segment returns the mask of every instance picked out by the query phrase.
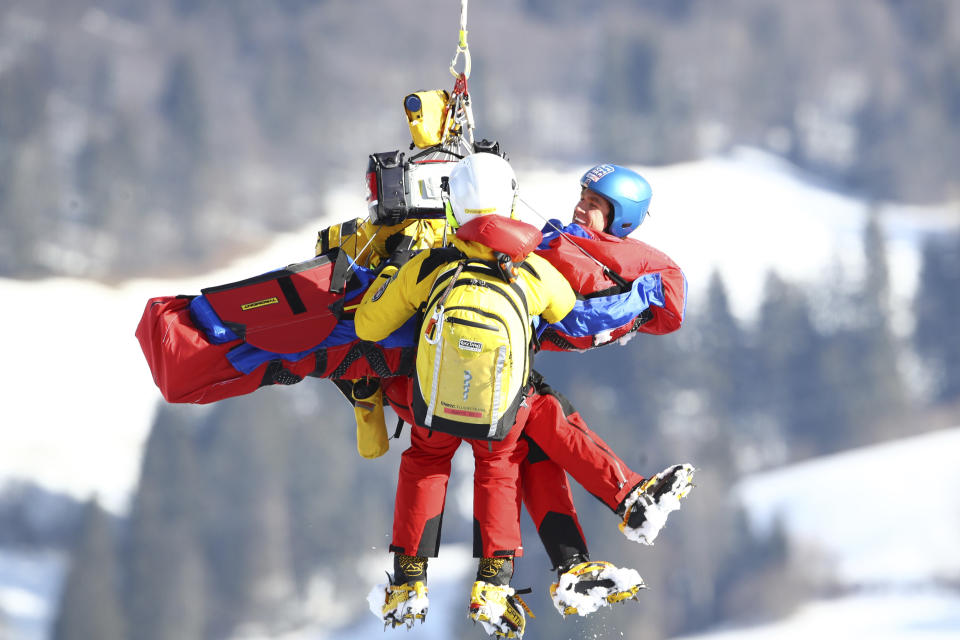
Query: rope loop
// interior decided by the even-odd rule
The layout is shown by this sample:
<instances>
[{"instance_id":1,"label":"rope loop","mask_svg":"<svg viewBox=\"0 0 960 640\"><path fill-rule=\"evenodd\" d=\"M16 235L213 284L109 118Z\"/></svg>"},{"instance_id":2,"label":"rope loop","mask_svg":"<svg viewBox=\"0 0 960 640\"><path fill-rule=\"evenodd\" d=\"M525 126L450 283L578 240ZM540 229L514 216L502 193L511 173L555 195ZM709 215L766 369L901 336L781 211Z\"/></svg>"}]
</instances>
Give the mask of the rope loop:
<instances>
[{"instance_id":1,"label":"rope loop","mask_svg":"<svg viewBox=\"0 0 960 640\"><path fill-rule=\"evenodd\" d=\"M467 42L467 10L468 0L461 0L461 10L459 36L457 48L449 68L450 72L456 79L462 75L468 78L471 72L471 59L469 49ZM457 71L456 65L462 53L464 60L464 68L462 72Z\"/></svg>"}]
</instances>

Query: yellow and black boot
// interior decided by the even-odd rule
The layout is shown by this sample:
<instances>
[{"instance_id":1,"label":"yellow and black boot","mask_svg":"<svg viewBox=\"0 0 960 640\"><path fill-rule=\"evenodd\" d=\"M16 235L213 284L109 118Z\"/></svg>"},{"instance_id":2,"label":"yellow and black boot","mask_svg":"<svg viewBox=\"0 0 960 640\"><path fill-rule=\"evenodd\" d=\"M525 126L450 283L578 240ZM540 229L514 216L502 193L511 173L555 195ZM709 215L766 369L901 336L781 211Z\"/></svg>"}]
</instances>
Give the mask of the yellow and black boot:
<instances>
[{"instance_id":1,"label":"yellow and black boot","mask_svg":"<svg viewBox=\"0 0 960 640\"><path fill-rule=\"evenodd\" d=\"M425 557L410 556L397 553L394 557L394 573L389 584L384 589L384 598L380 614L385 626L397 627L403 625L410 629L418 619L422 623L425 619L429 603L427 595L426 577L427 561Z\"/></svg>"},{"instance_id":2,"label":"yellow and black boot","mask_svg":"<svg viewBox=\"0 0 960 640\"><path fill-rule=\"evenodd\" d=\"M529 608L509 584L513 571L513 558L480 558L476 580L472 587L468 615L473 621L481 623L488 635L507 638L522 638L525 630L526 616L534 617Z\"/></svg>"}]
</instances>

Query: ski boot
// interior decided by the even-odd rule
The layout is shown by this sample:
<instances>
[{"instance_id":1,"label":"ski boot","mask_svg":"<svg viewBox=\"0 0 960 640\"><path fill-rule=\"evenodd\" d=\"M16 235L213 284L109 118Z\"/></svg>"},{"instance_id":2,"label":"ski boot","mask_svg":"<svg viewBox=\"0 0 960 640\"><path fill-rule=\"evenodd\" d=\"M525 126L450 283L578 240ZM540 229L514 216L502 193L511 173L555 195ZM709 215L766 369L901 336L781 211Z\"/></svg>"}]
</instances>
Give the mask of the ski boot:
<instances>
[{"instance_id":1,"label":"ski boot","mask_svg":"<svg viewBox=\"0 0 960 640\"><path fill-rule=\"evenodd\" d=\"M637 591L646 588L641 576L634 570L627 568L619 568L608 562L583 560L560 572L558 581L551 584L550 589L551 598L558 612L565 617L576 614L584 616L594 612L600 608L630 599L636 599Z\"/></svg>"},{"instance_id":2,"label":"ski boot","mask_svg":"<svg viewBox=\"0 0 960 640\"><path fill-rule=\"evenodd\" d=\"M507 585L496 585L478 579L473 585L468 613L470 619L481 623L488 635L506 638L522 638L525 629L526 615L535 618L526 603L517 595L515 590Z\"/></svg>"},{"instance_id":3,"label":"ski boot","mask_svg":"<svg viewBox=\"0 0 960 640\"><path fill-rule=\"evenodd\" d=\"M367 597L372 612L383 620L385 627L390 626L395 627L405 625L409 630L417 620L424 622L428 607L426 580L426 558L396 554L394 560L395 573L392 578L388 573L389 583L385 585L377 585Z\"/></svg>"},{"instance_id":4,"label":"ski boot","mask_svg":"<svg viewBox=\"0 0 960 640\"><path fill-rule=\"evenodd\" d=\"M691 464L677 464L669 467L644 481L625 499L620 513L624 517L618 527L628 539L647 545L652 545L670 513L680 508L680 499L684 498L693 488L692 479L695 469Z\"/></svg>"}]
</instances>

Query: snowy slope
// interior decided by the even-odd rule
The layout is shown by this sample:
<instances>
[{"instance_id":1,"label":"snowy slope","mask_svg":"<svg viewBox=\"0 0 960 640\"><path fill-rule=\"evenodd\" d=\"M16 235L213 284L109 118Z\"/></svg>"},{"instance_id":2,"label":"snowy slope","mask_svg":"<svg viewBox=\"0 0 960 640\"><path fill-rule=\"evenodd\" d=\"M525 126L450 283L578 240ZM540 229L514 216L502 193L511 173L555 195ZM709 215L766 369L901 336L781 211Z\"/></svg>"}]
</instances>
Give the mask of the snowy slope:
<instances>
[{"instance_id":1,"label":"snowy slope","mask_svg":"<svg viewBox=\"0 0 960 640\"><path fill-rule=\"evenodd\" d=\"M675 640L809 640L813 639L872 640L956 640L960 635L960 594L935 589L881 591L807 604L788 618L774 623L745 628L739 627L693 636L686 636Z\"/></svg>"},{"instance_id":2,"label":"snowy slope","mask_svg":"<svg viewBox=\"0 0 960 640\"><path fill-rule=\"evenodd\" d=\"M57 603L66 560L61 553L45 551L25 553L0 549L0 640L40 640L47 637ZM4 636L5 626L10 636Z\"/></svg>"},{"instance_id":3,"label":"snowy slope","mask_svg":"<svg viewBox=\"0 0 960 640\"><path fill-rule=\"evenodd\" d=\"M753 524L760 530L766 530L779 518L798 544L816 543L840 581L849 586L923 583L933 580L960 581L960 428L936 432L818 459L749 478L736 489L743 502L748 506Z\"/></svg>"},{"instance_id":4,"label":"snowy slope","mask_svg":"<svg viewBox=\"0 0 960 640\"><path fill-rule=\"evenodd\" d=\"M784 620L749 628L730 629L689 637L684 640L787 640L815 638L870 638L874 640L943 640L960 638L960 591L942 585L960 585L960 427L838 454L751 477L735 488L734 493L746 507L754 527L763 532L779 518L792 543L806 550L812 562L825 561L850 593L840 598L809 603Z\"/></svg>"}]
</instances>

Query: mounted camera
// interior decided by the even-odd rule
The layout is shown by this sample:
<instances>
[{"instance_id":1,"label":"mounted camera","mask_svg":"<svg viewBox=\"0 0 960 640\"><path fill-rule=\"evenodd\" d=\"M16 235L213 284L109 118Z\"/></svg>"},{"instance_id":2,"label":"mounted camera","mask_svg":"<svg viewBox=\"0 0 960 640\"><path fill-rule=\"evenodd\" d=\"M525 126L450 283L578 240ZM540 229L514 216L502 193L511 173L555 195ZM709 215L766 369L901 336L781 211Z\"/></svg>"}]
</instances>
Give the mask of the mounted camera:
<instances>
[{"instance_id":1,"label":"mounted camera","mask_svg":"<svg viewBox=\"0 0 960 640\"><path fill-rule=\"evenodd\" d=\"M452 154L447 158L419 159L420 153L407 160L400 150L370 154L366 175L367 187L367 201L371 223L379 225L397 225L409 218L443 218L445 214L441 191L441 178L448 176L459 157Z\"/></svg>"},{"instance_id":2,"label":"mounted camera","mask_svg":"<svg viewBox=\"0 0 960 640\"><path fill-rule=\"evenodd\" d=\"M407 158L400 150L370 154L366 174L367 202L370 219L373 224L386 226L397 225L408 219L441 219L445 217L445 208L442 194L443 184L455 165L463 156L438 145L419 152ZM500 154L499 143L482 140L474 145L475 151Z\"/></svg>"}]
</instances>

